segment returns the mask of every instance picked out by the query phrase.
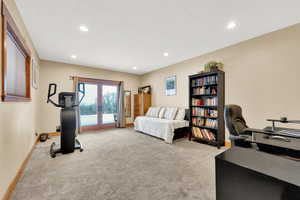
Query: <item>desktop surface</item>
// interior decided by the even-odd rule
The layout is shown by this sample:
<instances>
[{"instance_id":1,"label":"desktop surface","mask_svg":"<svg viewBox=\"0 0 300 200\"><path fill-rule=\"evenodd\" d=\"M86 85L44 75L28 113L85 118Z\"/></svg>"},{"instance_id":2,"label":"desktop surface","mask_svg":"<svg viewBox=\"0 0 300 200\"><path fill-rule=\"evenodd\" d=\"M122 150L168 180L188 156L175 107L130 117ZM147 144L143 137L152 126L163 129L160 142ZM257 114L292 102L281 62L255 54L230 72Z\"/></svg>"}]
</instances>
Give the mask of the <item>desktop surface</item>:
<instances>
[{"instance_id":1,"label":"desktop surface","mask_svg":"<svg viewBox=\"0 0 300 200\"><path fill-rule=\"evenodd\" d=\"M261 200L300 200L300 162L256 150L257 149L234 147L220 154L215 157L216 163L216 200L254 200L252 199Z\"/></svg>"},{"instance_id":2,"label":"desktop surface","mask_svg":"<svg viewBox=\"0 0 300 200\"><path fill-rule=\"evenodd\" d=\"M277 179L300 187L300 162L276 155L271 154L259 151L255 149L236 147L234 147L215 157L218 159L223 160L252 170L272 177Z\"/></svg>"}]
</instances>

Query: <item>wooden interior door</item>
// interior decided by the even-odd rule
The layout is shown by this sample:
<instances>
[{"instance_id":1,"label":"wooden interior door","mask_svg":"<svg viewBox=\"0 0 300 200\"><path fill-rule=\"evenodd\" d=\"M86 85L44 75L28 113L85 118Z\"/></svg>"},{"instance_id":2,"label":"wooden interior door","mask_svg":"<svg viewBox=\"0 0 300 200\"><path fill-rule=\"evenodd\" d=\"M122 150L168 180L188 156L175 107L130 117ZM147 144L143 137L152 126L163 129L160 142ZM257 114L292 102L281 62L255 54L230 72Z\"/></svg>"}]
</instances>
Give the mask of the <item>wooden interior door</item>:
<instances>
[{"instance_id":1,"label":"wooden interior door","mask_svg":"<svg viewBox=\"0 0 300 200\"><path fill-rule=\"evenodd\" d=\"M145 115L150 107L151 107L152 103L151 105L151 94L143 94L143 115Z\"/></svg>"},{"instance_id":2,"label":"wooden interior door","mask_svg":"<svg viewBox=\"0 0 300 200\"><path fill-rule=\"evenodd\" d=\"M141 107L140 102L140 94L135 94L134 97L134 118L137 118L135 117L140 116L140 105Z\"/></svg>"},{"instance_id":3,"label":"wooden interior door","mask_svg":"<svg viewBox=\"0 0 300 200\"><path fill-rule=\"evenodd\" d=\"M136 118L138 116L142 116L146 114L149 108L150 106L151 108L151 94L146 94L140 93L142 94L135 94L134 97L134 118Z\"/></svg>"}]
</instances>

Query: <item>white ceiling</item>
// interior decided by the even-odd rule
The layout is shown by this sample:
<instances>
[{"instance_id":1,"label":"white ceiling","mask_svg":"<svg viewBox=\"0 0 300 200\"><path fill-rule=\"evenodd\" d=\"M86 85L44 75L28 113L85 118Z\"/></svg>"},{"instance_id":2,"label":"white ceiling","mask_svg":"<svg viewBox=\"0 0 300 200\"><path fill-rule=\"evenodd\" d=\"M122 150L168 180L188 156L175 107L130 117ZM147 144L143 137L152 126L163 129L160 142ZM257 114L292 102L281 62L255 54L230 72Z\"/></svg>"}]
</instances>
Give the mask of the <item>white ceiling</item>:
<instances>
[{"instance_id":1,"label":"white ceiling","mask_svg":"<svg viewBox=\"0 0 300 200\"><path fill-rule=\"evenodd\" d=\"M294 0L171 0L16 0L19 9L41 59L91 66L132 73L141 74L203 54L232 44L300 22L300 0ZM227 23L232 20L237 22L237 27L233 30L226 30ZM80 32L78 27L83 24L89 28L89 32ZM78 55L76 60L70 58L72 54ZM169 52L168 58L163 56L163 52ZM132 69L137 66L137 70Z\"/></svg>"}]
</instances>

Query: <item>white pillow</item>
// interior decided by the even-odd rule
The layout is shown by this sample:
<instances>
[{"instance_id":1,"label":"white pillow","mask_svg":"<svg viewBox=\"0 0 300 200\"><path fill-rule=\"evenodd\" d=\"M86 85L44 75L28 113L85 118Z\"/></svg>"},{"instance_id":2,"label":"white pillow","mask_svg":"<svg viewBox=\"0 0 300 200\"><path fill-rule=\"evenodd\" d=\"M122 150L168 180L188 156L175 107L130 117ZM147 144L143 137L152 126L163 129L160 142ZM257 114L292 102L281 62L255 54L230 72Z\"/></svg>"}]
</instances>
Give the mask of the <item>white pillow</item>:
<instances>
[{"instance_id":1,"label":"white pillow","mask_svg":"<svg viewBox=\"0 0 300 200\"><path fill-rule=\"evenodd\" d=\"M179 108L175 118L175 120L184 120L185 116L185 109L183 108Z\"/></svg>"},{"instance_id":2,"label":"white pillow","mask_svg":"<svg viewBox=\"0 0 300 200\"><path fill-rule=\"evenodd\" d=\"M166 108L166 110L164 114L164 118L167 119L174 120L177 112L178 108Z\"/></svg>"},{"instance_id":3,"label":"white pillow","mask_svg":"<svg viewBox=\"0 0 300 200\"><path fill-rule=\"evenodd\" d=\"M154 117L157 118L159 114L160 107L150 107L147 112L146 115L146 116L150 117Z\"/></svg>"},{"instance_id":4,"label":"white pillow","mask_svg":"<svg viewBox=\"0 0 300 200\"><path fill-rule=\"evenodd\" d=\"M164 116L164 114L166 110L166 108L162 107L160 110L158 117L159 118L163 118Z\"/></svg>"},{"instance_id":5,"label":"white pillow","mask_svg":"<svg viewBox=\"0 0 300 200\"><path fill-rule=\"evenodd\" d=\"M159 116L159 114L161 107L156 107L155 109L154 107L153 117L154 117L158 118Z\"/></svg>"},{"instance_id":6,"label":"white pillow","mask_svg":"<svg viewBox=\"0 0 300 200\"><path fill-rule=\"evenodd\" d=\"M151 117L151 115L153 107L150 107L147 112L146 115L146 116Z\"/></svg>"}]
</instances>

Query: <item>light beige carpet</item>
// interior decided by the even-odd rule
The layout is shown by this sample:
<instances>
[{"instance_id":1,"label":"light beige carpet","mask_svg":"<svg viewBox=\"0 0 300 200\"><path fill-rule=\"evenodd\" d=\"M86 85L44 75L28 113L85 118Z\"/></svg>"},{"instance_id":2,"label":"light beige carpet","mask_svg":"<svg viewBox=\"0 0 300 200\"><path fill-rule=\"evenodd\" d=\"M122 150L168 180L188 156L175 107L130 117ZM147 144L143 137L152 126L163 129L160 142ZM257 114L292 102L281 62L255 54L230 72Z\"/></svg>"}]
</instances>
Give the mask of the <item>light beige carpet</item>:
<instances>
[{"instance_id":1,"label":"light beige carpet","mask_svg":"<svg viewBox=\"0 0 300 200\"><path fill-rule=\"evenodd\" d=\"M20 200L46 200L50 199L57 200L191 200L189 199L211 200L215 199L214 156L226 149L219 150L214 147L193 142L183 139L177 141L172 145L164 143L162 140L136 132L132 129L115 129L92 133L86 133L79 136L79 139L84 146L84 152L75 151L75 153L64 155L58 155L55 159L49 157L49 150L50 144L54 141L58 141L58 137L53 138L44 143L38 144L29 162L24 174L18 184L13 194L13 199Z\"/></svg>"}]
</instances>

